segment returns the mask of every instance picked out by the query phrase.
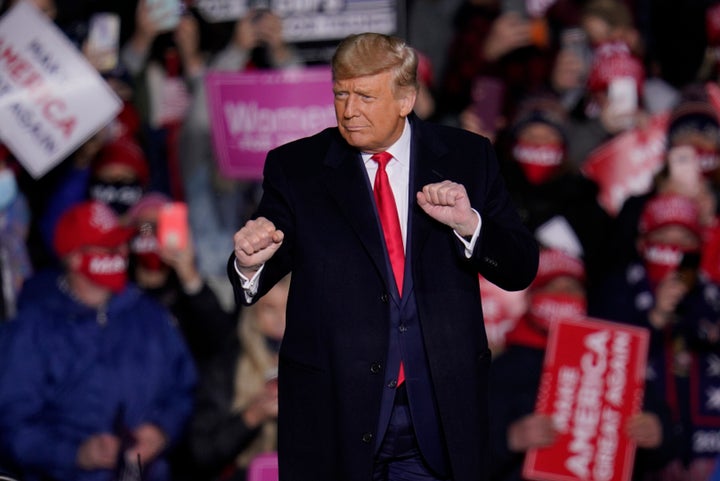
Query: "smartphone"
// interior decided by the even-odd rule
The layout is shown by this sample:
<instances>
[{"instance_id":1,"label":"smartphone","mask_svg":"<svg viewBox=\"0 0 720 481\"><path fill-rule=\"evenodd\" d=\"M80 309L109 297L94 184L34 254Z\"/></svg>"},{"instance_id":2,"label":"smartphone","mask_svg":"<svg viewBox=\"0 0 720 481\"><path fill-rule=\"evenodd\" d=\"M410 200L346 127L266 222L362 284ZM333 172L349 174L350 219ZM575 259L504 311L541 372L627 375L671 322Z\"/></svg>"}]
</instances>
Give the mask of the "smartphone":
<instances>
[{"instance_id":1,"label":"smartphone","mask_svg":"<svg viewBox=\"0 0 720 481\"><path fill-rule=\"evenodd\" d=\"M150 10L150 15L154 22L157 24L160 31L165 32L173 30L178 25L180 18L184 11L184 5L181 0L145 0Z\"/></svg>"},{"instance_id":2,"label":"smartphone","mask_svg":"<svg viewBox=\"0 0 720 481\"><path fill-rule=\"evenodd\" d=\"M560 35L560 44L562 49L571 51L579 58L583 61L585 70L589 69L592 58L592 52L587 35L584 29L580 27L571 27L563 30Z\"/></svg>"},{"instance_id":3,"label":"smartphone","mask_svg":"<svg viewBox=\"0 0 720 481\"><path fill-rule=\"evenodd\" d=\"M471 90L472 103L474 112L478 117L481 123L481 130L485 133L492 135L496 134L501 118L505 91L505 87L502 81L496 77L481 76L474 80Z\"/></svg>"},{"instance_id":4,"label":"smartphone","mask_svg":"<svg viewBox=\"0 0 720 481\"><path fill-rule=\"evenodd\" d=\"M609 84L607 96L608 100L608 111L616 120L619 126L624 129L628 129L634 127L635 123L635 117L638 107L638 99L637 82L633 77L627 76L623 76L611 80Z\"/></svg>"},{"instance_id":5,"label":"smartphone","mask_svg":"<svg viewBox=\"0 0 720 481\"><path fill-rule=\"evenodd\" d=\"M120 28L120 16L115 13L105 12L92 15L89 22L87 41L87 48L94 65L101 72L106 72L114 69L118 63L119 42Z\"/></svg>"},{"instance_id":6,"label":"smartphone","mask_svg":"<svg viewBox=\"0 0 720 481\"><path fill-rule=\"evenodd\" d=\"M698 273L700 268L701 260L700 252L694 251L689 252L685 252L677 269L677 272L681 281L686 285L689 290L693 289L698 280Z\"/></svg>"},{"instance_id":7,"label":"smartphone","mask_svg":"<svg viewBox=\"0 0 720 481\"><path fill-rule=\"evenodd\" d=\"M187 248L189 237L189 228L187 206L184 202L173 202L163 206L158 213L157 228L157 232L158 242L161 247L168 247L181 250Z\"/></svg>"},{"instance_id":8,"label":"smartphone","mask_svg":"<svg viewBox=\"0 0 720 481\"><path fill-rule=\"evenodd\" d=\"M693 147L687 145L683 146L677 146L670 149L667 156L668 176L676 186L681 188L684 193L688 195L697 195L701 189L702 170L699 158Z\"/></svg>"}]
</instances>

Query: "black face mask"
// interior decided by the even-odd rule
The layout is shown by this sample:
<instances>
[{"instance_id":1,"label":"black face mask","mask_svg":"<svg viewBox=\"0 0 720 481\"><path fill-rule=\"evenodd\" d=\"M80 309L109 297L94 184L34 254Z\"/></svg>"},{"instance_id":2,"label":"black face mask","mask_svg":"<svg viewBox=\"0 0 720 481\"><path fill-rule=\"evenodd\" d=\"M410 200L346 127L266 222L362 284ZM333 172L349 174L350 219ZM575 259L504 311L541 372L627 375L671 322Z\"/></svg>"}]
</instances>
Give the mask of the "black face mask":
<instances>
[{"instance_id":1,"label":"black face mask","mask_svg":"<svg viewBox=\"0 0 720 481\"><path fill-rule=\"evenodd\" d=\"M265 335L265 339L266 345L269 351L273 353L278 353L280 349L281 344L281 340L280 339L276 339L266 336Z\"/></svg>"},{"instance_id":2,"label":"black face mask","mask_svg":"<svg viewBox=\"0 0 720 481\"><path fill-rule=\"evenodd\" d=\"M90 198L104 203L109 206L119 215L124 214L128 209L139 201L143 194L143 189L139 182L104 182L97 179L93 179L90 184L88 192Z\"/></svg>"}]
</instances>

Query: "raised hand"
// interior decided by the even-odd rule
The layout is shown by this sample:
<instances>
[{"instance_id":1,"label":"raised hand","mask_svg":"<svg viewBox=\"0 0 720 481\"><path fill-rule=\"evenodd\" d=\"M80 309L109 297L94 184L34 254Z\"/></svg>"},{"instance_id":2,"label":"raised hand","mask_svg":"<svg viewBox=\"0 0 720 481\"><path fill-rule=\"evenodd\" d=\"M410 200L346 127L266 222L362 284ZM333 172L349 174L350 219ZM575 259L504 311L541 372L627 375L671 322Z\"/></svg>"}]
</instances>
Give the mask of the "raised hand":
<instances>
[{"instance_id":1,"label":"raised hand","mask_svg":"<svg viewBox=\"0 0 720 481\"><path fill-rule=\"evenodd\" d=\"M234 250L237 266L244 275L250 277L266 262L272 257L282 244L284 237L284 233L276 228L272 222L262 216L256 219L248 221L234 236Z\"/></svg>"},{"instance_id":2,"label":"raised hand","mask_svg":"<svg viewBox=\"0 0 720 481\"><path fill-rule=\"evenodd\" d=\"M478 223L478 217L472 209L464 186L447 180L439 183L429 184L423 187L422 191L417 193L417 201L419 206L432 218L452 228L461 236L469 236L474 233Z\"/></svg>"}]
</instances>

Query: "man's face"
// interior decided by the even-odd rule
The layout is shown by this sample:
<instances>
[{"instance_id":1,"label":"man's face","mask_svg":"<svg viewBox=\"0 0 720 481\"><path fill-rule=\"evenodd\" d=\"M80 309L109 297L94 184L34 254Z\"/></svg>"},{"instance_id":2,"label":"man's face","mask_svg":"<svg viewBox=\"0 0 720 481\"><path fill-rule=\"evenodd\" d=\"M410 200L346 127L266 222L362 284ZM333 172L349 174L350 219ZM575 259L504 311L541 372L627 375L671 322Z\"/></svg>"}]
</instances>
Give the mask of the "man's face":
<instances>
[{"instance_id":1,"label":"man's face","mask_svg":"<svg viewBox=\"0 0 720 481\"><path fill-rule=\"evenodd\" d=\"M406 116L411 112L416 98L416 91L410 88L393 90L392 72L384 72L379 74L335 81L333 87L335 112L340 133L349 144L364 152L375 153L384 151L398 139L402 133Z\"/></svg>"}]
</instances>

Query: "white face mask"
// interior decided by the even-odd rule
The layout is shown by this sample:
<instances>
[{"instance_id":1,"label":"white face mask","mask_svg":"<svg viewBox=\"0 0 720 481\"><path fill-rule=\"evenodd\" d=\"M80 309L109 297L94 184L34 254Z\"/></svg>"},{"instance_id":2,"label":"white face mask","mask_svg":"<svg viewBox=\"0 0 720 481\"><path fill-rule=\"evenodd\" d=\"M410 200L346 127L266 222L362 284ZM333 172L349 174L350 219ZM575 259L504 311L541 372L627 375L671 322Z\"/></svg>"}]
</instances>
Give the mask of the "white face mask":
<instances>
[{"instance_id":1,"label":"white face mask","mask_svg":"<svg viewBox=\"0 0 720 481\"><path fill-rule=\"evenodd\" d=\"M15 175L10 169L6 168L0 170L0 210L5 210L10 206L17 196L18 192L18 188Z\"/></svg>"}]
</instances>

